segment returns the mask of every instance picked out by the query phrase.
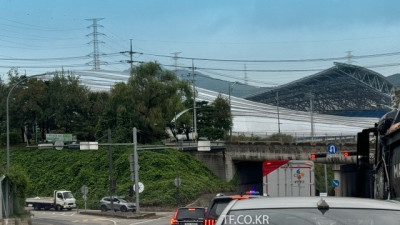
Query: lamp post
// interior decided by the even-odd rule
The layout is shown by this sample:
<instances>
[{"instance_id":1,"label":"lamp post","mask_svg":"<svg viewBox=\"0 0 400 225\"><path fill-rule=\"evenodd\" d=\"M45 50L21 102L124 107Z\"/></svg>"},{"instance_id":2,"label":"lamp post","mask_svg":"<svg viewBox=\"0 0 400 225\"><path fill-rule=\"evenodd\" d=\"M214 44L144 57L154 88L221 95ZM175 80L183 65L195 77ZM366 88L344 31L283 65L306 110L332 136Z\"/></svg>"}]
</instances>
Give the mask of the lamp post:
<instances>
[{"instance_id":1,"label":"lamp post","mask_svg":"<svg viewBox=\"0 0 400 225\"><path fill-rule=\"evenodd\" d=\"M6 101L6 140L7 144L6 155L6 169L7 175L10 171L10 152L9 127L9 99L14 88L24 81L25 81L31 78L47 75L50 75L46 73L43 74L39 74L26 77L20 80L15 84L13 85L8 93ZM8 218L10 212L9 203L9 183L7 179L6 186L6 195L5 204L6 208L5 212L6 217Z\"/></svg>"}]
</instances>

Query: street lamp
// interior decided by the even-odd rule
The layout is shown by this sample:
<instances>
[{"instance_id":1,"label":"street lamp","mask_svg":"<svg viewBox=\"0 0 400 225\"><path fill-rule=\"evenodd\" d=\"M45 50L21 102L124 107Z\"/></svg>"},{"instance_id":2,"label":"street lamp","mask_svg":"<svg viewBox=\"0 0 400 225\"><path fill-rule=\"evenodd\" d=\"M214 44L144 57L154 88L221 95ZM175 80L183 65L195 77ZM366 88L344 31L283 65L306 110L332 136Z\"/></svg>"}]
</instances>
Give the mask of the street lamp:
<instances>
[{"instance_id":1,"label":"street lamp","mask_svg":"<svg viewBox=\"0 0 400 225\"><path fill-rule=\"evenodd\" d=\"M47 75L50 75L47 73L43 73L45 74L39 74L26 77L20 80L15 84L13 86L8 93L6 103L6 140L7 144L6 155L6 169L7 175L10 171L10 152L9 127L9 99L11 94L15 87L16 87L21 83L31 78ZM9 207L9 195L8 197L9 191L9 183L7 179L6 192L6 217L10 216L9 215L10 210Z\"/></svg>"},{"instance_id":2,"label":"street lamp","mask_svg":"<svg viewBox=\"0 0 400 225\"><path fill-rule=\"evenodd\" d=\"M233 89L233 86L237 84L239 82L235 81L234 83L230 83L229 86L228 95L229 93L229 105L231 108L231 93Z\"/></svg>"}]
</instances>

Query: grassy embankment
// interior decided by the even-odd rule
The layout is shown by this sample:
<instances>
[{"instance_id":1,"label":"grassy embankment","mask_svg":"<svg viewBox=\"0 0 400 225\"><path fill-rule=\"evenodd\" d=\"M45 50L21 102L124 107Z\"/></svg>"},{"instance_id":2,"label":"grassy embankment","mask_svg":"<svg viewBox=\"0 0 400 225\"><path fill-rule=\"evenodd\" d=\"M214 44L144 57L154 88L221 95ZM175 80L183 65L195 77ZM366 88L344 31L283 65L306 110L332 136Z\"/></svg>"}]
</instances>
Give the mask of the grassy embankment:
<instances>
[{"instance_id":1,"label":"grassy embankment","mask_svg":"<svg viewBox=\"0 0 400 225\"><path fill-rule=\"evenodd\" d=\"M53 190L64 189L71 190L76 197L79 209L84 206L81 190L82 185L88 186L88 193L87 208L96 209L100 198L109 194L109 164L107 147L101 146L99 150L95 151L65 150L58 151L53 149L39 150L34 148L18 147L10 147L10 158L11 170L16 166L24 170L30 180L26 193L26 197L43 196L51 196ZM140 180L145 186L144 190L140 195L140 201L142 206L171 206L176 204L177 189L174 184L174 177L178 176L183 180L178 192L181 205L191 202L203 193L208 193L233 190L233 185L219 179L198 160L188 154L170 149L165 150L139 150ZM132 147L120 147L113 147L113 176L116 181L115 195L129 196L128 187L134 183L130 179L130 169L128 157L132 152ZM2 146L0 153L1 164L5 169L6 151Z\"/></svg>"}]
</instances>

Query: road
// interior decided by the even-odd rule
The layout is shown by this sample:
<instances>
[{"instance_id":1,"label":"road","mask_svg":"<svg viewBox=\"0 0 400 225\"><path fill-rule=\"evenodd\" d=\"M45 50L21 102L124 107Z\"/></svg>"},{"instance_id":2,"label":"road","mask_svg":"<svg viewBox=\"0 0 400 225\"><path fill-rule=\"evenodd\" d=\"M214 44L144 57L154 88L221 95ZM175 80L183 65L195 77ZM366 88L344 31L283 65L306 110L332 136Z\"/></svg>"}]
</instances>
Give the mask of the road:
<instances>
[{"instance_id":1,"label":"road","mask_svg":"<svg viewBox=\"0 0 400 225\"><path fill-rule=\"evenodd\" d=\"M156 212L156 218L140 219L126 219L109 217L99 216L95 216L80 214L73 210L74 211L31 211L33 215L33 225L77 225L81 224L90 225L139 225L169 225L171 219L174 213L172 212Z\"/></svg>"}]
</instances>

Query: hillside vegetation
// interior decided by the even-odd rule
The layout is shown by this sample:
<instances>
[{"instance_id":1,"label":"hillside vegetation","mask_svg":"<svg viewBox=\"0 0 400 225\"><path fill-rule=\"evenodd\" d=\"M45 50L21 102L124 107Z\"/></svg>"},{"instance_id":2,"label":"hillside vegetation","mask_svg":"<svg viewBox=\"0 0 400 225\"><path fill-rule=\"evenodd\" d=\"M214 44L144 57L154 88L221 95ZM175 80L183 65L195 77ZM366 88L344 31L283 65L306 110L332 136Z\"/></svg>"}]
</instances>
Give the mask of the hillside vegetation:
<instances>
[{"instance_id":1,"label":"hillside vegetation","mask_svg":"<svg viewBox=\"0 0 400 225\"><path fill-rule=\"evenodd\" d=\"M96 209L100 198L109 194L109 172L108 148L101 145L99 150L95 151L65 150L58 151L53 149L39 150L35 148L18 147L12 147L10 151L10 163L12 167L22 168L28 176L28 187L26 193L26 197L45 196L51 196L53 190L64 189L71 190L77 199L78 207L83 208L83 199L81 191L82 184L88 186L88 194L87 207ZM140 204L147 206L165 206L176 205L177 189L174 184L175 177L179 176L182 181L179 191L179 197L181 204L189 203L203 193L207 193L232 190L234 186L219 179L199 161L190 155L173 149L164 150L139 150L140 180L145 186L144 190L140 195ZM132 147L112 147L113 154L113 176L116 181L115 195L129 196L128 187L134 183L130 179L130 170L128 156L133 152ZM0 154L1 164L5 166L6 151L2 148Z\"/></svg>"}]
</instances>

